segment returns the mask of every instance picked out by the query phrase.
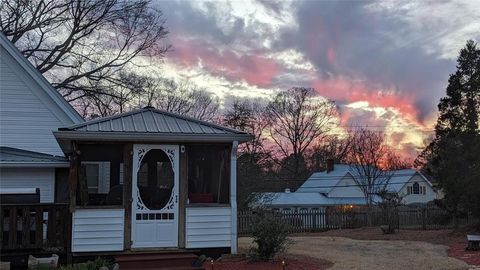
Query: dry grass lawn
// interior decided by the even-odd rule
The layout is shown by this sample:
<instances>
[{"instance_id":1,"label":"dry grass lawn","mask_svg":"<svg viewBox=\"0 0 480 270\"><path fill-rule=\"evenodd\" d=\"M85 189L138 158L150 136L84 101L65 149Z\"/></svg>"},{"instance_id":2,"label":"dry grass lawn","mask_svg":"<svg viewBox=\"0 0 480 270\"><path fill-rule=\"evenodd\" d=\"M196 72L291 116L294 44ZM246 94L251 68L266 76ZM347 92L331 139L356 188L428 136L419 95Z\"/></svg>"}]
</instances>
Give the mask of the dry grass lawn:
<instances>
[{"instance_id":1,"label":"dry grass lawn","mask_svg":"<svg viewBox=\"0 0 480 270\"><path fill-rule=\"evenodd\" d=\"M291 237L294 243L290 248L288 253L293 255L297 254L330 261L335 264L329 269L379 269L398 270L433 269L437 270L446 269L468 269L468 265L464 262L447 256L447 246L427 243L418 241L384 240L360 240L334 236L315 236L299 236ZM251 244L251 238L239 238L239 247L246 250Z\"/></svg>"}]
</instances>

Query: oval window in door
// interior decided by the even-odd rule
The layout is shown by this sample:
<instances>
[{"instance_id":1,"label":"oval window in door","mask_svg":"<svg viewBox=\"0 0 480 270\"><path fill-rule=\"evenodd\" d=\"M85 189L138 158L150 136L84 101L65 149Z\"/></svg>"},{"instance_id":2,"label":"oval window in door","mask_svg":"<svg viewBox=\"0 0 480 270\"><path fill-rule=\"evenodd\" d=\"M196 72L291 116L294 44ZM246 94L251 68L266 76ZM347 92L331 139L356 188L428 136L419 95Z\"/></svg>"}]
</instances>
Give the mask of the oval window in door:
<instances>
[{"instance_id":1,"label":"oval window in door","mask_svg":"<svg viewBox=\"0 0 480 270\"><path fill-rule=\"evenodd\" d=\"M137 184L140 194L141 199L146 207L151 210L162 210L167 204L171 196L174 186L174 173L171 161L170 160L163 150L158 149L154 149L148 151L143 158L137 173Z\"/></svg>"}]
</instances>

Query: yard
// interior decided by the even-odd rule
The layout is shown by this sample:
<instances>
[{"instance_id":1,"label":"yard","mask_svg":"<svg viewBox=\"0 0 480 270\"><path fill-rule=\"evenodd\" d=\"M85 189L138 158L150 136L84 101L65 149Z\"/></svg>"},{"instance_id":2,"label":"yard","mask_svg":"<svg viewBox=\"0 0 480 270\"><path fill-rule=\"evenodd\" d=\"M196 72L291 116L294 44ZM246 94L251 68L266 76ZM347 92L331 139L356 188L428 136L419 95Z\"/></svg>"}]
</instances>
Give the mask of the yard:
<instances>
[{"instance_id":1,"label":"yard","mask_svg":"<svg viewBox=\"0 0 480 270\"><path fill-rule=\"evenodd\" d=\"M454 249L463 246L465 234L448 230L423 231L419 230L403 230L393 235L383 235L378 228L361 228L363 229L335 230L314 234L296 235L291 237L295 243L289 248L289 257L294 258L298 255L331 262L335 265L328 269L388 269L392 270L399 269L469 269L469 265L480 265L480 253L463 254L453 254L456 258L449 257L449 248ZM240 249L247 250L251 243L251 238L239 238ZM459 259L463 255L470 264ZM325 269L324 266L317 269Z\"/></svg>"}]
</instances>

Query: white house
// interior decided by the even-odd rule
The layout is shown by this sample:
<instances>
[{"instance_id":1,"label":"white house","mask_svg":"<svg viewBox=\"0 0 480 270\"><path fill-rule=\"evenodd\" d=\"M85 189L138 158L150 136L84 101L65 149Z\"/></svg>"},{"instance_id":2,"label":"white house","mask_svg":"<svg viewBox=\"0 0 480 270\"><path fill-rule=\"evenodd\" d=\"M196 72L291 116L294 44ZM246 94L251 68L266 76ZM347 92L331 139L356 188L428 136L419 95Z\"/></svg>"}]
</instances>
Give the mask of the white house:
<instances>
[{"instance_id":1,"label":"white house","mask_svg":"<svg viewBox=\"0 0 480 270\"><path fill-rule=\"evenodd\" d=\"M365 205L365 198L364 194L354 179L355 173L348 164L331 164L326 171L318 172L313 173L295 192L290 192L289 188L285 192L275 193L265 193L262 197L263 204L273 208L286 211L318 208L329 206L348 205ZM404 204L421 203L426 203L436 199L437 195L430 182L420 172L410 169L394 171L386 187L387 191L396 193L403 197ZM373 201L380 201L379 197L375 196Z\"/></svg>"},{"instance_id":2,"label":"white house","mask_svg":"<svg viewBox=\"0 0 480 270\"><path fill-rule=\"evenodd\" d=\"M69 164L53 135L52 131L59 127L82 123L83 119L23 56L4 35L0 33L0 189L4 192L27 187L40 188L40 201L46 203L53 203L55 199L55 173L63 168L68 168Z\"/></svg>"},{"instance_id":3,"label":"white house","mask_svg":"<svg viewBox=\"0 0 480 270\"><path fill-rule=\"evenodd\" d=\"M78 114L4 36L0 35L0 191L8 194L39 188L41 205L15 206L2 205L2 253L19 250L26 247L44 247L45 242L41 239L41 225L32 231L23 221L14 221L18 212L27 221L34 217L37 223L43 224L42 214L48 203L48 227L47 237L57 237L48 245L67 241L67 252L73 254L125 254L167 252L214 249L233 253L237 253L236 164L236 152L238 144L251 139L251 135L211 123L158 110L148 107L117 115L85 122Z\"/></svg>"}]
</instances>

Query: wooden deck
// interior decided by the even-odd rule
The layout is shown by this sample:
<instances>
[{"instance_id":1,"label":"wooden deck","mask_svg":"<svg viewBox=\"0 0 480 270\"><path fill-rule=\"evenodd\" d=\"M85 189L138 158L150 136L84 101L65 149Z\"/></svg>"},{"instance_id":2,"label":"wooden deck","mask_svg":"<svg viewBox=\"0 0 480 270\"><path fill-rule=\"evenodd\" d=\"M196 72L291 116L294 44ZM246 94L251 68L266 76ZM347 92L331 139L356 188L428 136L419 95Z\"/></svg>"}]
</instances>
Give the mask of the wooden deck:
<instances>
[{"instance_id":1,"label":"wooden deck","mask_svg":"<svg viewBox=\"0 0 480 270\"><path fill-rule=\"evenodd\" d=\"M68 210L68 205L64 204L53 204L42 203L38 204L18 204L12 205L6 204L0 205L0 216L1 220L0 225L0 253L20 253L24 250L49 251L54 250L58 252L68 252L70 247L71 229L71 216Z\"/></svg>"}]
</instances>

